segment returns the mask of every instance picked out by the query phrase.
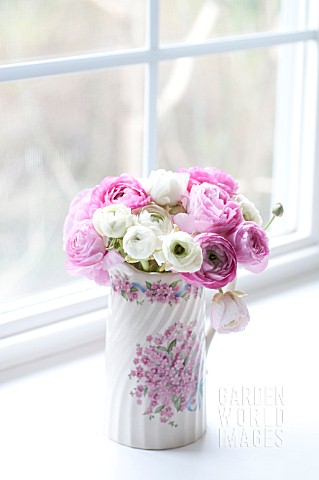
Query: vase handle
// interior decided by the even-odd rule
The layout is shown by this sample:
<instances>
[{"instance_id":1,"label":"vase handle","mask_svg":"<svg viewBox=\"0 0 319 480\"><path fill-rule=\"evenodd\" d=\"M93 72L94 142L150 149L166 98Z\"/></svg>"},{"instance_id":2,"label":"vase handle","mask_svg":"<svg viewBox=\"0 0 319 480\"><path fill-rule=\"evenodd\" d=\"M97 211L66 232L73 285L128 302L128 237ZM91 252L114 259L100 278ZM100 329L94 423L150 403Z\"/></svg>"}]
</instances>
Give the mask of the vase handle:
<instances>
[{"instance_id":1,"label":"vase handle","mask_svg":"<svg viewBox=\"0 0 319 480\"><path fill-rule=\"evenodd\" d=\"M214 328L212 326L209 320L208 323L208 327L206 333L206 354L207 354L212 340L216 332ZM235 279L227 285L225 291L231 291L235 289L236 287L237 277L235 277Z\"/></svg>"}]
</instances>

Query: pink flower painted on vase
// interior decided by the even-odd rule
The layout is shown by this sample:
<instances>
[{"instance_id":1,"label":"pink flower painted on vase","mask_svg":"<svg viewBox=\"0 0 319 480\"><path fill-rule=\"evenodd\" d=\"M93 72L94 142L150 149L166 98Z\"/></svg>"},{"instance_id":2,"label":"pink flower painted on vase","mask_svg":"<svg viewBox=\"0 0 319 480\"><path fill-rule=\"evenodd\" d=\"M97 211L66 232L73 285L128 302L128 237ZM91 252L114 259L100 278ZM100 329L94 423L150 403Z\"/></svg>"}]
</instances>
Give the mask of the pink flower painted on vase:
<instances>
[{"instance_id":1,"label":"pink flower painted on vase","mask_svg":"<svg viewBox=\"0 0 319 480\"><path fill-rule=\"evenodd\" d=\"M108 205L115 204L123 204L132 209L143 207L149 203L150 198L140 183L133 177L127 174L123 174L118 177L107 177L98 185L93 189L91 198L90 211L91 217L97 208L101 208Z\"/></svg>"},{"instance_id":2,"label":"pink flower painted on vase","mask_svg":"<svg viewBox=\"0 0 319 480\"><path fill-rule=\"evenodd\" d=\"M209 232L226 235L234 231L242 223L243 219L240 207L236 202L232 201L227 193L217 186L206 183L203 183L198 185L194 185L191 190L187 207L187 213L193 217L195 231L202 233Z\"/></svg>"},{"instance_id":3,"label":"pink flower painted on vase","mask_svg":"<svg viewBox=\"0 0 319 480\"><path fill-rule=\"evenodd\" d=\"M170 306L179 304L182 300L187 301L189 300L191 296L195 299L203 294L202 287L183 283L182 279L169 283L165 282L161 279L153 282L147 281L143 284L138 282L130 282L128 275L112 274L111 286L113 291L121 295L126 301L135 302L139 305L143 304L145 300L150 303L164 303Z\"/></svg>"},{"instance_id":4,"label":"pink flower painted on vase","mask_svg":"<svg viewBox=\"0 0 319 480\"><path fill-rule=\"evenodd\" d=\"M238 183L234 180L232 176L222 170L218 169L214 167L202 167L197 166L187 169L181 168L177 171L182 172L186 172L190 174L188 185L188 188L189 193L194 185L198 185L204 183L208 183L217 186L226 192L230 196L235 195L238 191Z\"/></svg>"},{"instance_id":5,"label":"pink flower painted on vase","mask_svg":"<svg viewBox=\"0 0 319 480\"><path fill-rule=\"evenodd\" d=\"M129 375L130 380L135 380L135 386L129 394L136 399L137 405L145 405L144 415L148 415L150 420L159 417L160 422L176 427L174 415L185 410L194 411L200 408L203 391L204 374L203 369L205 352L204 351L203 332L195 332L194 324L188 325L181 323L176 323L168 328L162 334L148 335L145 346L137 345L136 350L136 356L133 361L134 366ZM143 358L147 358L147 362L143 362ZM142 349L143 356L140 355Z\"/></svg>"},{"instance_id":6,"label":"pink flower painted on vase","mask_svg":"<svg viewBox=\"0 0 319 480\"><path fill-rule=\"evenodd\" d=\"M199 271L192 273L181 273L182 277L190 283L197 286L203 286L207 288L214 289L221 288L235 279L237 268L237 262L235 249L230 242L218 234L212 233L203 233L196 236L194 240L200 244L203 254L203 262Z\"/></svg>"},{"instance_id":7,"label":"pink flower painted on vase","mask_svg":"<svg viewBox=\"0 0 319 480\"><path fill-rule=\"evenodd\" d=\"M245 269L255 273L261 273L267 266L270 253L269 246L269 241L267 235L263 229L254 222L247 221L242 224L229 238L235 248L238 261Z\"/></svg>"},{"instance_id":8,"label":"pink flower painted on vase","mask_svg":"<svg viewBox=\"0 0 319 480\"><path fill-rule=\"evenodd\" d=\"M114 252L107 252L103 243L103 239L95 230L90 220L83 220L76 224L67 238L65 247L66 255L66 269L68 273L75 276L79 276L83 275L101 285L108 285L109 281L108 268L116 264L125 261L121 256Z\"/></svg>"}]
</instances>

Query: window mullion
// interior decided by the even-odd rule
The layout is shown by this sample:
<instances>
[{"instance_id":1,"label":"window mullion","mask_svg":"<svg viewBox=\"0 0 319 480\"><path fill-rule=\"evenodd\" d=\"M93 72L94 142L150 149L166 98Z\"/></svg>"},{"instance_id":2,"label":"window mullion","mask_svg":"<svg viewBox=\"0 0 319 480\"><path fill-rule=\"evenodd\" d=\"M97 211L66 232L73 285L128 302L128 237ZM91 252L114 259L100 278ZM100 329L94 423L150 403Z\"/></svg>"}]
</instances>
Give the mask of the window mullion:
<instances>
[{"instance_id":1,"label":"window mullion","mask_svg":"<svg viewBox=\"0 0 319 480\"><path fill-rule=\"evenodd\" d=\"M312 57L310 62L313 58L315 62L316 76L311 77L311 72L308 73L309 82L314 81L315 98L312 101L315 106L315 110L313 114L313 126L311 139L313 142L314 148L313 177L313 189L311 201L312 227L312 236L315 241L319 242L319 218L317 208L319 204L319 191L318 187L319 183L319 5L317 0L308 0L308 23L313 28L317 28L318 32L316 44L316 51L312 52ZM311 105L311 98L308 98L308 104L305 106Z\"/></svg>"},{"instance_id":2,"label":"window mullion","mask_svg":"<svg viewBox=\"0 0 319 480\"><path fill-rule=\"evenodd\" d=\"M144 140L143 163L143 175L147 176L152 169L156 168L157 160L157 105L158 83L158 58L159 36L159 5L158 0L149 0L148 4L147 27L147 44L150 54L150 59L145 68L145 85L144 108Z\"/></svg>"}]
</instances>

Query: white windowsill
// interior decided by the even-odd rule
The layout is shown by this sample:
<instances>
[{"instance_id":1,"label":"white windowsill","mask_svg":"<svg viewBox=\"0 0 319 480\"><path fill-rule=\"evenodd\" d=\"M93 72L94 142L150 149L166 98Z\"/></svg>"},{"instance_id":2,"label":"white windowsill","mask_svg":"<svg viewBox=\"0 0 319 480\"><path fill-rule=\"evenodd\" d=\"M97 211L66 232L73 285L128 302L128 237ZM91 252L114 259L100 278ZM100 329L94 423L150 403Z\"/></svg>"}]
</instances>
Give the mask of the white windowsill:
<instances>
[{"instance_id":1,"label":"white windowsill","mask_svg":"<svg viewBox=\"0 0 319 480\"><path fill-rule=\"evenodd\" d=\"M312 480L318 479L319 463L318 455L319 399L317 379L319 323L315 302L319 286L318 275L310 281L300 283L289 290L279 291L274 295L250 302L251 323L243 334L215 336L208 357L207 400L208 427L206 435L197 443L180 449L156 452L132 449L118 445L106 439L103 434L104 362L102 342L98 340L89 346L0 373L0 448L1 454L0 477L8 480L20 478L36 480L102 479L115 480L128 479L133 480L149 476L154 480L165 478L239 480L244 479L273 480L306 478ZM218 397L219 387L264 387L283 386L284 406L283 447L237 447L227 448L218 446L218 432L220 427Z\"/></svg>"}]
</instances>

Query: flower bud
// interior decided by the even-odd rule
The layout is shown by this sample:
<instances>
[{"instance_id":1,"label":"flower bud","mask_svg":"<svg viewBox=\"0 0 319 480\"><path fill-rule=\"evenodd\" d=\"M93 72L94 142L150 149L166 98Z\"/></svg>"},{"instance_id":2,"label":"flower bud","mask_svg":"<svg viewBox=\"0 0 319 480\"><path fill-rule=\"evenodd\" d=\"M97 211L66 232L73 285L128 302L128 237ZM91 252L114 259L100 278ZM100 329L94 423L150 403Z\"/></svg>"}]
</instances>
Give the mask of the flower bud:
<instances>
[{"instance_id":1,"label":"flower bud","mask_svg":"<svg viewBox=\"0 0 319 480\"><path fill-rule=\"evenodd\" d=\"M283 205L281 203L277 203L277 205L276 203L272 210L272 214L278 217L281 217L283 215L284 211Z\"/></svg>"}]
</instances>

